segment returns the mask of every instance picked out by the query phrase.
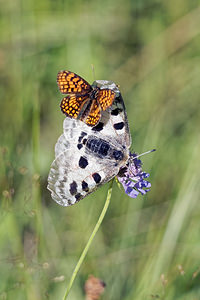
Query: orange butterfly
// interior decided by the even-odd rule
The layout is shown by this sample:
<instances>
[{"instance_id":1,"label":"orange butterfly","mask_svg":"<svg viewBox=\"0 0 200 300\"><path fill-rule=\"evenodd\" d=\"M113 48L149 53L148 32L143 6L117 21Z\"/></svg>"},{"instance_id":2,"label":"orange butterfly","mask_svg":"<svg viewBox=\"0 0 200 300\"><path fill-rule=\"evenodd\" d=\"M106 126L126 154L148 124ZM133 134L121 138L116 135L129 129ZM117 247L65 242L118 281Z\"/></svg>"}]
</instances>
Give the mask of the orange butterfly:
<instances>
[{"instance_id":1,"label":"orange butterfly","mask_svg":"<svg viewBox=\"0 0 200 300\"><path fill-rule=\"evenodd\" d=\"M115 91L108 89L101 89L97 87L93 87L86 81L78 75L72 72L68 71L61 71L58 73L57 80L58 86L62 94L69 94L64 98L62 100L60 106L63 113L72 118L79 119L88 125L93 126L97 125L101 117L101 110L105 111L109 107L111 106L115 98Z\"/></svg>"}]
</instances>

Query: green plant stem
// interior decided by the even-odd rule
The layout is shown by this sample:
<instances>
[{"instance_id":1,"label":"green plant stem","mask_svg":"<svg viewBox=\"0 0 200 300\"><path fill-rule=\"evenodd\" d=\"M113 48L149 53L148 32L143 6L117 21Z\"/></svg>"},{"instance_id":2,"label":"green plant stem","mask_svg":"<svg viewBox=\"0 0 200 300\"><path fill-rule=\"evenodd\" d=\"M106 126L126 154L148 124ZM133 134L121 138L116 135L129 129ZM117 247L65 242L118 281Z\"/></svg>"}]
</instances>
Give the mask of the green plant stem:
<instances>
[{"instance_id":1,"label":"green plant stem","mask_svg":"<svg viewBox=\"0 0 200 300\"><path fill-rule=\"evenodd\" d=\"M66 300L71 288L79 270L89 249L92 242L103 220L107 211L110 201L112 192L113 180L113 178L110 183L109 188L107 193L107 197L103 208L98 220L92 233L81 255L77 263L73 272L69 283L67 289L63 298L63 300Z\"/></svg>"}]
</instances>

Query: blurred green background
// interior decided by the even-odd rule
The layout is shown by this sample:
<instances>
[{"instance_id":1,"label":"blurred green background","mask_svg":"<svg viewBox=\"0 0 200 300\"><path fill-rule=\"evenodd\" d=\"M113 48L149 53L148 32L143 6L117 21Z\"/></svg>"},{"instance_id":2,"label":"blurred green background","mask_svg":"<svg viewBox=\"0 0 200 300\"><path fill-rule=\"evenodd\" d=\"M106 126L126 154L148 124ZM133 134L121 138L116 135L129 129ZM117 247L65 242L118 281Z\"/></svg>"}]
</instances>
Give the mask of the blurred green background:
<instances>
[{"instance_id":1,"label":"blurred green background","mask_svg":"<svg viewBox=\"0 0 200 300\"><path fill-rule=\"evenodd\" d=\"M56 205L46 188L49 169L54 156L54 146L62 130L63 115L60 111L59 105L62 97L57 88L56 77L59 70L67 69L77 73L91 83L94 81L91 64L95 67L95 79L108 79L119 84L126 105L133 141L132 150L140 153L156 147L157 152L143 157L143 169L150 173L151 191L145 196L132 199L127 196L114 185L110 207L70 293L69 300L85 299L84 284L90 273L105 281L107 286L101 299L111 300L152 299L179 299L195 300L200 299L200 200L199 184L200 114L200 8L198 1L174 0L103 0L99 1L1 0L0 23L0 79L1 83L0 118L0 185L1 189L0 232L0 299L41 300L62 298L73 269L103 207L108 186L107 184L74 206L66 208Z\"/></svg>"}]
</instances>

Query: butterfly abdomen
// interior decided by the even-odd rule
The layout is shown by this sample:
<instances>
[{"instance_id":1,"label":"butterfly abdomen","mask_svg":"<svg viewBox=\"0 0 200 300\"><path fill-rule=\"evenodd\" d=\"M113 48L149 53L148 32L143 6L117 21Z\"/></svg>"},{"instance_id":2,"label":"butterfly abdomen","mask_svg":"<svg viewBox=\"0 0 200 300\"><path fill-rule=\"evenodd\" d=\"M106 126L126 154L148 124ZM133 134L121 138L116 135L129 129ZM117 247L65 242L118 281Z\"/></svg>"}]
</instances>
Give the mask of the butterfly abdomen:
<instances>
[{"instance_id":1,"label":"butterfly abdomen","mask_svg":"<svg viewBox=\"0 0 200 300\"><path fill-rule=\"evenodd\" d=\"M123 152L120 150L116 149L110 144L106 141L100 138L95 138L97 137L90 136L87 141L85 145L86 146L86 150L101 158L105 158L117 160L123 160L124 156Z\"/></svg>"},{"instance_id":2,"label":"butterfly abdomen","mask_svg":"<svg viewBox=\"0 0 200 300\"><path fill-rule=\"evenodd\" d=\"M94 153L96 153L103 156L107 156L108 154L108 152L110 148L109 144L101 139L92 138L88 139L88 140L86 144L86 148L93 152Z\"/></svg>"}]
</instances>

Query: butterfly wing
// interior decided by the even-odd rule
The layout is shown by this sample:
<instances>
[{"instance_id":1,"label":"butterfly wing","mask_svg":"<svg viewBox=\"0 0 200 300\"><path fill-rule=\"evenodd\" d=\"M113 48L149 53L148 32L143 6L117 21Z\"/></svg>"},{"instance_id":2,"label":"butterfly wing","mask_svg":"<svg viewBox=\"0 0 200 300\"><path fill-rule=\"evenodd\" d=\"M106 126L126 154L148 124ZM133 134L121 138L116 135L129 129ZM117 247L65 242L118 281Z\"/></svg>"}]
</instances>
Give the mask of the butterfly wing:
<instances>
[{"instance_id":1,"label":"butterfly wing","mask_svg":"<svg viewBox=\"0 0 200 300\"><path fill-rule=\"evenodd\" d=\"M92 88L88 82L78 75L72 72L68 71L60 71L57 76L57 83L61 93L66 94L77 94L82 95L88 93L92 90Z\"/></svg>"},{"instance_id":2,"label":"butterfly wing","mask_svg":"<svg viewBox=\"0 0 200 300\"><path fill-rule=\"evenodd\" d=\"M99 90L99 91L97 95L97 100L100 105L102 110L104 111L105 110L112 105L113 102L115 98L115 92L113 90L109 89L103 89Z\"/></svg>"},{"instance_id":3,"label":"butterfly wing","mask_svg":"<svg viewBox=\"0 0 200 300\"><path fill-rule=\"evenodd\" d=\"M69 117L77 119L78 117L86 103L89 99L88 100L88 95L81 95L71 94L73 95L68 95L68 96L63 98L60 105L61 109L62 112Z\"/></svg>"},{"instance_id":4,"label":"butterfly wing","mask_svg":"<svg viewBox=\"0 0 200 300\"><path fill-rule=\"evenodd\" d=\"M88 112L84 114L80 120L84 122L89 126L93 126L97 125L101 117L101 108L97 100L98 99L93 99L91 106Z\"/></svg>"},{"instance_id":5,"label":"butterfly wing","mask_svg":"<svg viewBox=\"0 0 200 300\"><path fill-rule=\"evenodd\" d=\"M131 139L126 110L123 99L118 87L114 82L105 80L95 80L92 85L93 88L99 88L101 92L101 90L109 90L114 92L114 100L111 106L106 110L101 112L101 117L100 122L96 126L91 129L98 134L98 132L104 135L109 135L113 137L120 145L124 145L125 148L129 149L131 144Z\"/></svg>"},{"instance_id":6,"label":"butterfly wing","mask_svg":"<svg viewBox=\"0 0 200 300\"><path fill-rule=\"evenodd\" d=\"M91 106L88 111L84 113L83 117L80 118L81 121L85 122L88 126L92 126L93 127L97 125L101 117L102 112L101 114L102 109L104 111L109 107L111 106L115 98L115 92L112 90L107 89L103 89L98 91L96 98L92 100L91 105Z\"/></svg>"},{"instance_id":7,"label":"butterfly wing","mask_svg":"<svg viewBox=\"0 0 200 300\"><path fill-rule=\"evenodd\" d=\"M97 187L107 182L118 174L120 168L126 165L128 159L130 143L131 142L125 109L121 95L119 95L114 102L109 112L103 111L100 121L96 126L90 127L78 120L66 118L63 124L63 133L58 140L55 149L55 159L51 167L48 179L48 188L51 192L52 197L59 205L68 206L74 204L89 194L96 190Z\"/></svg>"},{"instance_id":8,"label":"butterfly wing","mask_svg":"<svg viewBox=\"0 0 200 300\"><path fill-rule=\"evenodd\" d=\"M59 205L68 206L73 204L80 200L95 190L99 186L110 180L112 178L119 172L119 165L116 166L116 160L107 158L105 159L97 157L94 153L88 153L83 141L85 139L91 138L91 134L90 127L77 120L66 118L63 125L68 128L60 137L56 145L56 158L52 164L48 179L48 188L51 192L52 197Z\"/></svg>"},{"instance_id":9,"label":"butterfly wing","mask_svg":"<svg viewBox=\"0 0 200 300\"><path fill-rule=\"evenodd\" d=\"M102 136L106 135L110 136L120 145L125 148L123 149L129 149L131 145L131 139L129 127L128 122L127 115L123 99L120 92L118 91L115 96L115 99L112 105L108 110L104 111L102 111L102 115L100 120L98 124L94 127L93 126L92 130L97 136L102 135Z\"/></svg>"}]
</instances>

